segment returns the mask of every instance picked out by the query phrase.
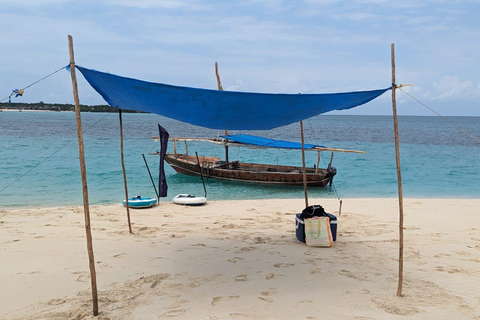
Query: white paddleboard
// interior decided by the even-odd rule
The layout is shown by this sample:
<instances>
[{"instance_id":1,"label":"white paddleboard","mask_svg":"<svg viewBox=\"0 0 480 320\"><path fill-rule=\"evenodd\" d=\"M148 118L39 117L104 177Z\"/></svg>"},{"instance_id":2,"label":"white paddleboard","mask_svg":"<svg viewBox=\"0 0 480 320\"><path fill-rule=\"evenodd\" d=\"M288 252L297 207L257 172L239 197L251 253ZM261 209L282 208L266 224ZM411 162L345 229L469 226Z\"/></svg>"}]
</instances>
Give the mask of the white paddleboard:
<instances>
[{"instance_id":1,"label":"white paddleboard","mask_svg":"<svg viewBox=\"0 0 480 320\"><path fill-rule=\"evenodd\" d=\"M206 203L207 201L206 197L199 197L187 194L179 194L173 198L173 203L181 205L202 205Z\"/></svg>"}]
</instances>

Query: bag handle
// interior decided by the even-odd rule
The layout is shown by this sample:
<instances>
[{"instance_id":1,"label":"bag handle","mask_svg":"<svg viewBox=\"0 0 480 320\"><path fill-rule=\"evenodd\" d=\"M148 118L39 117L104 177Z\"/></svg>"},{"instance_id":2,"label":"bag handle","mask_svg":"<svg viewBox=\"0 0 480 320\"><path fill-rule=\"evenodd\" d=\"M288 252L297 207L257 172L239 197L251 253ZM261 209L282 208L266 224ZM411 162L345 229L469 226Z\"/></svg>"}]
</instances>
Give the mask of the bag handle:
<instances>
[{"instance_id":1,"label":"bag handle","mask_svg":"<svg viewBox=\"0 0 480 320\"><path fill-rule=\"evenodd\" d=\"M318 224L318 230L317 228L318 234L317 236L314 236L313 231L312 223L313 223L312 219L309 219L304 221L308 221L310 231L310 235L311 235L313 239L319 239L321 231L321 221L320 219L316 220Z\"/></svg>"}]
</instances>

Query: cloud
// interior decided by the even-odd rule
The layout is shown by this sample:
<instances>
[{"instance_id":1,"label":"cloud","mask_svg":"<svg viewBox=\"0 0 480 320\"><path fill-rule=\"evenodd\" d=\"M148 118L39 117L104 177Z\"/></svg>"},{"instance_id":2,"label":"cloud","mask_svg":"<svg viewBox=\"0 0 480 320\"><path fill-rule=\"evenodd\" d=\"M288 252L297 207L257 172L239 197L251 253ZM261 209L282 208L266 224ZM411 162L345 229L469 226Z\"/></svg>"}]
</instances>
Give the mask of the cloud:
<instances>
[{"instance_id":1,"label":"cloud","mask_svg":"<svg viewBox=\"0 0 480 320\"><path fill-rule=\"evenodd\" d=\"M465 99L476 99L480 97L480 84L475 85L471 80L461 81L459 77L455 76L443 76L440 80L440 82L434 82L433 87L435 89L436 95L430 99L435 100L442 100Z\"/></svg>"},{"instance_id":2,"label":"cloud","mask_svg":"<svg viewBox=\"0 0 480 320\"><path fill-rule=\"evenodd\" d=\"M40 0L0 0L0 4L3 8L14 7L35 7L48 6L56 4L64 3L66 1L62 0L44 0L38 1Z\"/></svg>"},{"instance_id":3,"label":"cloud","mask_svg":"<svg viewBox=\"0 0 480 320\"><path fill-rule=\"evenodd\" d=\"M188 6L189 4L184 1L176 0L108 0L107 3L111 5L130 7L145 9L153 8L157 8L176 9Z\"/></svg>"},{"instance_id":4,"label":"cloud","mask_svg":"<svg viewBox=\"0 0 480 320\"><path fill-rule=\"evenodd\" d=\"M236 85L232 85L226 88L225 90L228 91L242 91L242 89L245 85L243 81L237 79L236 81L235 79Z\"/></svg>"}]
</instances>

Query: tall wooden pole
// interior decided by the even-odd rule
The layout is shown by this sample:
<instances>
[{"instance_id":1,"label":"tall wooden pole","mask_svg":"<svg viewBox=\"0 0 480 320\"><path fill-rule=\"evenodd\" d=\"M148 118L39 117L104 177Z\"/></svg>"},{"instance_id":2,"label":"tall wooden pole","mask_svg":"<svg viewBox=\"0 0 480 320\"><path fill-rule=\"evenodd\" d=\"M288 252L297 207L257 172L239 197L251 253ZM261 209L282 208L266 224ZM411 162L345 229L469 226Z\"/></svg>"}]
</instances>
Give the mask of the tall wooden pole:
<instances>
[{"instance_id":1,"label":"tall wooden pole","mask_svg":"<svg viewBox=\"0 0 480 320\"><path fill-rule=\"evenodd\" d=\"M223 91L223 87L222 87L220 78L218 70L218 64L219 63L215 62L215 71L217 82L217 86L219 91ZM229 145L225 144L225 159L228 167L229 160L228 147L228 146ZM225 131L225 135L228 135L228 131L226 129Z\"/></svg>"},{"instance_id":2,"label":"tall wooden pole","mask_svg":"<svg viewBox=\"0 0 480 320\"><path fill-rule=\"evenodd\" d=\"M305 155L304 142L304 138L303 121L300 121L301 139L302 154L303 174L303 183L305 199L305 204L307 208L308 206L308 200L307 187L306 172Z\"/></svg>"},{"instance_id":3,"label":"tall wooden pole","mask_svg":"<svg viewBox=\"0 0 480 320\"><path fill-rule=\"evenodd\" d=\"M72 83L75 106L76 119L79 151L79 155L83 192L84 213L85 219L85 225L89 263L91 282L92 293L93 311L94 316L98 316L98 302L96 278L92 238L90 223L90 218L87 183L86 176L86 171L83 139L79 100L74 57L73 44L73 40L72 36L68 35L70 62L70 68Z\"/></svg>"},{"instance_id":4,"label":"tall wooden pole","mask_svg":"<svg viewBox=\"0 0 480 320\"><path fill-rule=\"evenodd\" d=\"M217 84L218 90L223 91L223 87L222 87L219 74L218 69L218 64L219 63L215 62L215 71L217 80Z\"/></svg>"},{"instance_id":5,"label":"tall wooden pole","mask_svg":"<svg viewBox=\"0 0 480 320\"><path fill-rule=\"evenodd\" d=\"M130 218L128 197L128 193L127 180L125 167L124 158L124 152L123 133L123 129L122 112L120 108L119 111L120 132L120 140L121 158L122 168L124 181L124 185L126 202L126 206L127 216L129 231L131 233L133 233L132 230Z\"/></svg>"},{"instance_id":6,"label":"tall wooden pole","mask_svg":"<svg viewBox=\"0 0 480 320\"><path fill-rule=\"evenodd\" d=\"M395 137L395 142L396 162L398 185L399 207L399 272L398 281L397 296L401 296L402 292L403 282L403 263L404 253L403 226L404 222L403 205L402 181L401 176L400 156L399 143L398 122L397 118L396 101L395 59L395 54L394 45L392 42L391 47L391 53L392 75L392 102L393 114Z\"/></svg>"}]
</instances>

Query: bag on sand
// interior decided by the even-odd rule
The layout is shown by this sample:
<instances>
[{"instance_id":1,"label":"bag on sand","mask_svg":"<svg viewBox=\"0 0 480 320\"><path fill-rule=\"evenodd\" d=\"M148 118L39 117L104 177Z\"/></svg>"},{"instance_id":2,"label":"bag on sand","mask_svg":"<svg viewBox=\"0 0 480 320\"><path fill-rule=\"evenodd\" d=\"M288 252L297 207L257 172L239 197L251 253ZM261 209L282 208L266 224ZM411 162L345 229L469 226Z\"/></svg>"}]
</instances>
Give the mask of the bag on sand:
<instances>
[{"instance_id":1,"label":"bag on sand","mask_svg":"<svg viewBox=\"0 0 480 320\"><path fill-rule=\"evenodd\" d=\"M307 246L324 247L331 247L333 243L331 230L330 227L330 217L314 217L303 220L305 221L305 238Z\"/></svg>"}]
</instances>

